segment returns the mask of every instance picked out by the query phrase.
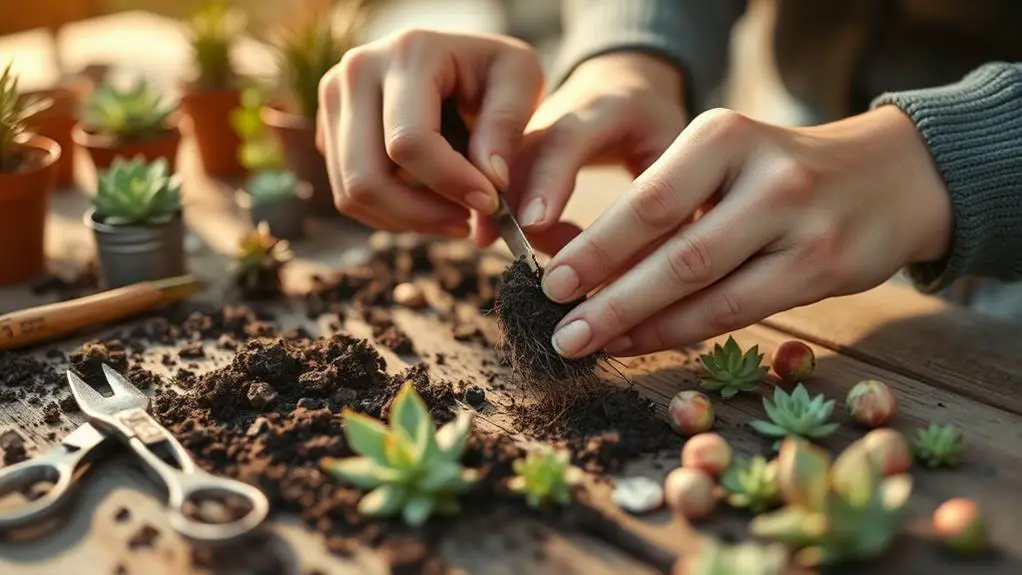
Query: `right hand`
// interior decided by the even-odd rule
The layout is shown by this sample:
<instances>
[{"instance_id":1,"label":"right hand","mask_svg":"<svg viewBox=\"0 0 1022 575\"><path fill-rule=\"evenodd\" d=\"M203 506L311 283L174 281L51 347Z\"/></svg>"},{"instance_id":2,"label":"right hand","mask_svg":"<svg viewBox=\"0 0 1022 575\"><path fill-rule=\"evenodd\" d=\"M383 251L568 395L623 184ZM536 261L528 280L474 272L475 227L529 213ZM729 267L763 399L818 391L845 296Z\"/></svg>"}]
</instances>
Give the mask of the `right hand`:
<instances>
[{"instance_id":1,"label":"right hand","mask_svg":"<svg viewBox=\"0 0 1022 575\"><path fill-rule=\"evenodd\" d=\"M509 37L490 35L469 35L411 30L352 49L325 76L319 86L319 116L317 120L317 146L325 156L337 209L367 225L386 230L464 237L469 234L469 209L491 215L498 207L498 190L507 187L509 166L519 146L524 129L542 94L543 80L539 61L527 44ZM441 100L454 94L466 115L476 118L471 135L468 160L453 149L439 133ZM399 168L425 186L412 187L397 174Z\"/></svg>"}]
</instances>

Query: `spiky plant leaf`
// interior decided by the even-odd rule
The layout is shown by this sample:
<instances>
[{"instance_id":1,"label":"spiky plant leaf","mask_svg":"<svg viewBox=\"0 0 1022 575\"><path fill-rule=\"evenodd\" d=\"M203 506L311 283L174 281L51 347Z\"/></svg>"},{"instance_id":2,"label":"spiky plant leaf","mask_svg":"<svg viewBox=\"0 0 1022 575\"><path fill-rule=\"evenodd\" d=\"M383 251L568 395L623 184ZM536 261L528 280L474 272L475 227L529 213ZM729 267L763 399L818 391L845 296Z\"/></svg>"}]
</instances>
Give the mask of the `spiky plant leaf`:
<instances>
[{"instance_id":1,"label":"spiky plant leaf","mask_svg":"<svg viewBox=\"0 0 1022 575\"><path fill-rule=\"evenodd\" d=\"M99 175L96 194L92 199L96 212L107 225L149 225L164 222L175 216L181 210L180 182L170 175L167 160L161 157L147 164L141 155L129 160L119 157L115 158L109 169Z\"/></svg>"},{"instance_id":2,"label":"spiky plant leaf","mask_svg":"<svg viewBox=\"0 0 1022 575\"><path fill-rule=\"evenodd\" d=\"M738 458L728 468L721 478L721 485L728 491L727 500L730 505L740 508L747 508L755 514L760 513L774 506L780 502L780 489L778 479L778 465L776 460L768 461L763 456L757 456L750 458Z\"/></svg>"},{"instance_id":3,"label":"spiky plant leaf","mask_svg":"<svg viewBox=\"0 0 1022 575\"><path fill-rule=\"evenodd\" d=\"M943 466L954 467L961 464L965 448L963 436L959 428L951 424L942 426L932 422L928 427L919 429L913 445L916 458L929 467L934 468Z\"/></svg>"},{"instance_id":4,"label":"spiky plant leaf","mask_svg":"<svg viewBox=\"0 0 1022 575\"><path fill-rule=\"evenodd\" d=\"M763 407L771 421L756 420L750 423L752 427L765 436L778 438L774 445L775 449L779 447L781 439L787 436L795 436L810 439L818 439L832 434L838 428L838 423L834 422L828 423L835 405L835 400L828 400L821 394L811 398L804 386L800 382L789 396L781 387L775 387L772 401L768 398L763 398Z\"/></svg>"},{"instance_id":5,"label":"spiky plant leaf","mask_svg":"<svg viewBox=\"0 0 1022 575\"><path fill-rule=\"evenodd\" d=\"M515 492L524 494L528 505L534 508L552 504L565 505L571 501L573 488L581 482L583 477L583 471L570 463L570 453L566 451L555 451L547 446L543 448L531 451L523 458L516 460L513 464L514 476L509 480L508 487Z\"/></svg>"},{"instance_id":6,"label":"spiky plant leaf","mask_svg":"<svg viewBox=\"0 0 1022 575\"><path fill-rule=\"evenodd\" d=\"M20 150L19 141L26 130L25 121L30 117L43 111L52 105L52 100L48 98L28 98L18 93L18 77L12 72L13 62L9 61L0 75L0 173L14 171L23 160L17 152Z\"/></svg>"},{"instance_id":7,"label":"spiky plant leaf","mask_svg":"<svg viewBox=\"0 0 1022 575\"><path fill-rule=\"evenodd\" d=\"M235 286L244 294L259 295L277 294L282 291L281 271L286 264L292 260L293 254L288 241L272 236L267 222L260 222L256 228L242 237L231 266L231 272Z\"/></svg>"},{"instance_id":8,"label":"spiky plant leaf","mask_svg":"<svg viewBox=\"0 0 1022 575\"><path fill-rule=\"evenodd\" d=\"M345 408L341 416L346 430L348 442L356 452L360 453L379 464L386 464L385 445L388 429L379 421L365 415Z\"/></svg>"},{"instance_id":9,"label":"spiky plant leaf","mask_svg":"<svg viewBox=\"0 0 1022 575\"><path fill-rule=\"evenodd\" d=\"M471 428L471 413L463 415L446 425L443 439L439 438L429 411L409 380L402 385L391 408L383 442L384 462L378 463L367 455L378 455L379 444L377 439L366 440L368 426L360 426L353 433L360 438L352 441L352 428L345 424L345 434L350 446L360 457L339 460L327 458L321 461L322 468L336 477L361 489L374 489L360 501L359 511L367 515L386 516L400 515L408 525L422 525L433 513L458 513L457 495L471 488L478 480L478 471L461 467L458 460ZM372 426L373 435L380 427ZM346 416L345 422L356 420ZM388 489L376 494L385 485Z\"/></svg>"},{"instance_id":10,"label":"spiky plant leaf","mask_svg":"<svg viewBox=\"0 0 1022 575\"><path fill-rule=\"evenodd\" d=\"M246 19L244 13L229 6L226 2L217 0L205 3L188 21L189 38L193 52L194 61L198 71L197 86L203 89L223 89L231 86L235 77L230 57L231 45L243 32L246 26Z\"/></svg>"},{"instance_id":11,"label":"spiky plant leaf","mask_svg":"<svg viewBox=\"0 0 1022 575\"><path fill-rule=\"evenodd\" d=\"M770 368L760 365L764 356L758 352L758 345L743 353L741 349L733 337L729 336L724 346L715 343L712 353L702 354L700 358L706 373L701 379L702 387L709 390L719 390L723 398L729 398L743 391L756 391Z\"/></svg>"},{"instance_id":12,"label":"spiky plant leaf","mask_svg":"<svg viewBox=\"0 0 1022 575\"><path fill-rule=\"evenodd\" d=\"M123 141L133 141L145 139L161 133L168 129L168 118L177 106L164 102L159 92L151 88L144 78L139 77L134 84L122 90L109 83L103 83L93 92L83 107L82 118L85 124L96 133L115 137Z\"/></svg>"}]
</instances>

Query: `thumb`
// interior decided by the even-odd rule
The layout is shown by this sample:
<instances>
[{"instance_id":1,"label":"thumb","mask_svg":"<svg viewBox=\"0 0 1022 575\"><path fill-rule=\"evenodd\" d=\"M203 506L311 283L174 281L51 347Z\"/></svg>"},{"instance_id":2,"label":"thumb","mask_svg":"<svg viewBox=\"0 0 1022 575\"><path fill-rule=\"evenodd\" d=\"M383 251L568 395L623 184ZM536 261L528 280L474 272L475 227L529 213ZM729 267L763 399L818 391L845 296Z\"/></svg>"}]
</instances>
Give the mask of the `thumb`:
<instances>
[{"instance_id":1,"label":"thumb","mask_svg":"<svg viewBox=\"0 0 1022 575\"><path fill-rule=\"evenodd\" d=\"M543 90L543 75L538 61L531 52L508 51L500 55L489 68L485 84L486 90L472 134L469 153L471 161L502 191L507 189L509 179L509 168L520 146L524 130L537 106Z\"/></svg>"}]
</instances>

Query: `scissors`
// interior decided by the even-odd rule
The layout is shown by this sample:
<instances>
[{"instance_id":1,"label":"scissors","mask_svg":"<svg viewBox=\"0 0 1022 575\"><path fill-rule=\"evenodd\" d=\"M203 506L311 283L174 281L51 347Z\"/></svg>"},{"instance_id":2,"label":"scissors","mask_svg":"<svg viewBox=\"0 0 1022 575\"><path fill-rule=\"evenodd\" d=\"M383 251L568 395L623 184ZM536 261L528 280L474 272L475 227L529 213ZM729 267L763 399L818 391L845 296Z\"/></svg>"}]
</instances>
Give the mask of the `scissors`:
<instances>
[{"instance_id":1,"label":"scissors","mask_svg":"<svg viewBox=\"0 0 1022 575\"><path fill-rule=\"evenodd\" d=\"M146 412L150 400L118 372L104 364L101 369L114 394L104 397L69 369L67 376L73 394L88 421L66 437L58 447L42 455L0 471L0 497L32 486L41 481L50 481L54 484L47 494L13 511L0 508L0 528L16 527L47 517L65 502L75 480L80 477L98 453L119 440L141 458L149 475L164 487L167 493L167 509L172 527L186 539L211 544L231 542L246 535L261 525L268 514L269 502L259 489L243 482L216 476L199 469L173 435ZM204 516L207 503L224 506L227 516L214 518Z\"/></svg>"}]
</instances>

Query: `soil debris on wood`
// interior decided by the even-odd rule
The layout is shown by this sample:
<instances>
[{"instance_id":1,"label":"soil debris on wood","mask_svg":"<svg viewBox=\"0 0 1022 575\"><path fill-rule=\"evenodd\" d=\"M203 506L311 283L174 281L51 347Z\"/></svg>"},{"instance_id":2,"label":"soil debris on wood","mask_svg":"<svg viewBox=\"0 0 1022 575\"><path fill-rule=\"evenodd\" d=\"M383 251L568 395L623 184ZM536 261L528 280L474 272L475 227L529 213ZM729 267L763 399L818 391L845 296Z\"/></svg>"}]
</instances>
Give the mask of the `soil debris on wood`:
<instances>
[{"instance_id":1,"label":"soil debris on wood","mask_svg":"<svg viewBox=\"0 0 1022 575\"><path fill-rule=\"evenodd\" d=\"M134 533L128 541L128 549L153 548L159 538L160 532L155 528L148 524L144 524L137 530Z\"/></svg>"},{"instance_id":2,"label":"soil debris on wood","mask_svg":"<svg viewBox=\"0 0 1022 575\"><path fill-rule=\"evenodd\" d=\"M9 429L4 431L0 432L0 450L3 454L3 461L5 465L11 465L18 463L27 459L27 454L24 439L20 433L13 429Z\"/></svg>"}]
</instances>

